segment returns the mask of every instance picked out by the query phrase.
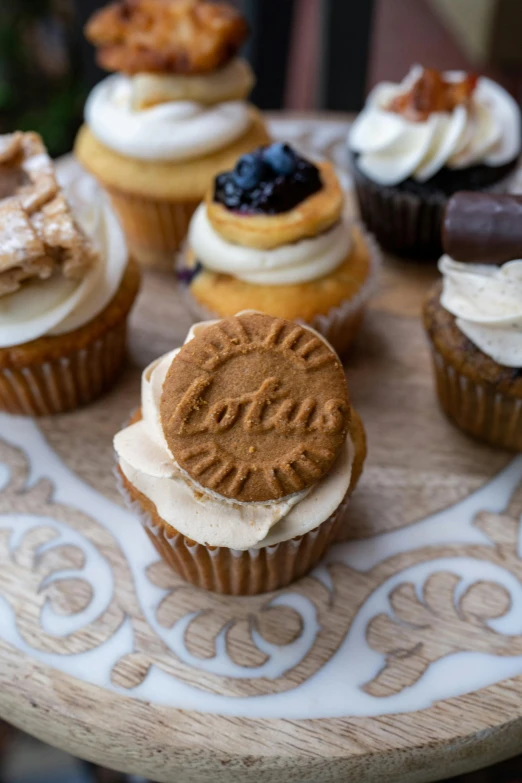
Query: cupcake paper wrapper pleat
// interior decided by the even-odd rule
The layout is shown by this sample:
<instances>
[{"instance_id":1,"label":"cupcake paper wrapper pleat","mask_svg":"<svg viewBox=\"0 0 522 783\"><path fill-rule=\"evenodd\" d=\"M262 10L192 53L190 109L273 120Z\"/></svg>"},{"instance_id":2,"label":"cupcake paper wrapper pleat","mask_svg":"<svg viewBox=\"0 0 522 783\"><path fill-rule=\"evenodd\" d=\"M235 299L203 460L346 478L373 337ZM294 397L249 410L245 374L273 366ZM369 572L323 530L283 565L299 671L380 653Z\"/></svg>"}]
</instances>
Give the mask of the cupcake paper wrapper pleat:
<instances>
[{"instance_id":1,"label":"cupcake paper wrapper pleat","mask_svg":"<svg viewBox=\"0 0 522 783\"><path fill-rule=\"evenodd\" d=\"M382 264L382 252L374 237L364 227L358 220L353 223L362 234L369 253L369 275L355 296L330 309L328 313L317 315L308 321L297 319L298 322L311 327L321 334L341 357L347 354L353 343L363 319L367 304L377 287L378 277ZM195 320L210 320L222 317L202 306L192 295L189 288L187 292L187 302L190 310ZM180 253L179 262L183 264L187 252Z\"/></svg>"},{"instance_id":2,"label":"cupcake paper wrapper pleat","mask_svg":"<svg viewBox=\"0 0 522 783\"><path fill-rule=\"evenodd\" d=\"M432 346L434 371L438 396L443 412L464 432L493 446L513 450L522 451L522 399L502 394L494 384L472 380L458 371Z\"/></svg>"},{"instance_id":3,"label":"cupcake paper wrapper pleat","mask_svg":"<svg viewBox=\"0 0 522 783\"><path fill-rule=\"evenodd\" d=\"M382 187L373 183L359 173L356 167L351 166L362 219L386 250L406 256L414 256L420 259L437 259L442 253L441 239L440 235L443 213L447 201L445 197L429 194L423 198L414 194L387 187Z\"/></svg>"},{"instance_id":4,"label":"cupcake paper wrapper pleat","mask_svg":"<svg viewBox=\"0 0 522 783\"><path fill-rule=\"evenodd\" d=\"M422 196L389 186L382 186L373 182L363 175L352 160L351 169L361 216L365 224L385 250L418 260L437 260L443 253L441 234L444 211L449 198L442 193L427 192ZM510 191L514 181L514 174L507 174L498 182L482 190L501 193Z\"/></svg>"},{"instance_id":5,"label":"cupcake paper wrapper pleat","mask_svg":"<svg viewBox=\"0 0 522 783\"><path fill-rule=\"evenodd\" d=\"M113 205L122 223L130 253L143 266L165 271L173 271L177 252L186 236L191 218L199 202L195 201L177 201L161 200L137 196L110 188L108 190Z\"/></svg>"},{"instance_id":6,"label":"cupcake paper wrapper pleat","mask_svg":"<svg viewBox=\"0 0 522 783\"><path fill-rule=\"evenodd\" d=\"M0 410L15 414L42 416L63 413L77 408L94 400L113 384L123 369L126 353L126 317L119 323L89 344L62 357L25 366L0 369Z\"/></svg>"},{"instance_id":7,"label":"cupcake paper wrapper pleat","mask_svg":"<svg viewBox=\"0 0 522 783\"><path fill-rule=\"evenodd\" d=\"M271 546L243 551L234 550L223 547L210 547L192 541L164 522L156 513L150 515L135 496L139 494L118 469L117 476L121 492L128 506L137 516L160 556L185 580L198 587L221 593L235 595L253 595L283 588L306 574L320 561L330 544L334 542L345 513L349 493L335 512L315 529L301 536Z\"/></svg>"}]
</instances>

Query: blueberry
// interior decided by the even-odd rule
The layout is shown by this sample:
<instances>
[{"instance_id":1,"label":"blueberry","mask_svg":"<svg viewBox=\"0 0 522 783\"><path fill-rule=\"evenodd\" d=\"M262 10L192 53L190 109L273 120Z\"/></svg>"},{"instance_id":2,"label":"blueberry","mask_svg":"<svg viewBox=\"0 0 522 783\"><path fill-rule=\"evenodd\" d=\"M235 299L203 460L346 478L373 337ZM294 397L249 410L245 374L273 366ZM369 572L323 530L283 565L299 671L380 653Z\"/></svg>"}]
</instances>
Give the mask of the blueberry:
<instances>
[{"instance_id":1,"label":"blueberry","mask_svg":"<svg viewBox=\"0 0 522 783\"><path fill-rule=\"evenodd\" d=\"M214 200L231 210L246 214L264 213L268 215L288 211L322 187L319 171L312 163L300 157L289 145L280 143L264 147L243 156L239 159L234 170L222 173L216 177L214 191Z\"/></svg>"},{"instance_id":2,"label":"blueberry","mask_svg":"<svg viewBox=\"0 0 522 783\"><path fill-rule=\"evenodd\" d=\"M192 267L184 267L178 270L177 275L178 281L186 285L190 285L196 276L202 271L203 267L200 261L196 261L195 265Z\"/></svg>"},{"instance_id":3,"label":"blueberry","mask_svg":"<svg viewBox=\"0 0 522 783\"><path fill-rule=\"evenodd\" d=\"M296 157L295 153L289 145L281 142L270 145L264 151L263 156L266 163L278 174L289 176L295 171L296 165Z\"/></svg>"},{"instance_id":4,"label":"blueberry","mask_svg":"<svg viewBox=\"0 0 522 783\"><path fill-rule=\"evenodd\" d=\"M260 155L250 154L246 154L240 158L236 165L233 175L233 179L238 186L245 190L250 190L256 187L262 179L265 167L262 159Z\"/></svg>"}]
</instances>

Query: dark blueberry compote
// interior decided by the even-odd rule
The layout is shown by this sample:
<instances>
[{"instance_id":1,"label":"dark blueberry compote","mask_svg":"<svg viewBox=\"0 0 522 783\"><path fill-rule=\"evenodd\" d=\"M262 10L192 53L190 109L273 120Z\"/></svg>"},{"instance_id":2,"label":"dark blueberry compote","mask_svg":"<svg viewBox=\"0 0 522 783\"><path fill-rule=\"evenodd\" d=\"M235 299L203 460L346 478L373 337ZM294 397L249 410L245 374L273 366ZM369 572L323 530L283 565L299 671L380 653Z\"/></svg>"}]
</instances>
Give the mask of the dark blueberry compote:
<instances>
[{"instance_id":1,"label":"dark blueberry compote","mask_svg":"<svg viewBox=\"0 0 522 783\"><path fill-rule=\"evenodd\" d=\"M193 266L185 267L180 268L177 272L177 277L180 283L182 283L186 285L190 285L197 275L202 271L203 267L200 261L196 261L196 262Z\"/></svg>"},{"instance_id":2,"label":"dark blueberry compote","mask_svg":"<svg viewBox=\"0 0 522 783\"><path fill-rule=\"evenodd\" d=\"M233 171L223 173L217 176L215 183L214 200L231 210L246 214L262 214L273 215L288 211L321 189L322 185L319 171L315 165L301 157L287 144L275 143L244 155L239 159Z\"/></svg>"}]
</instances>

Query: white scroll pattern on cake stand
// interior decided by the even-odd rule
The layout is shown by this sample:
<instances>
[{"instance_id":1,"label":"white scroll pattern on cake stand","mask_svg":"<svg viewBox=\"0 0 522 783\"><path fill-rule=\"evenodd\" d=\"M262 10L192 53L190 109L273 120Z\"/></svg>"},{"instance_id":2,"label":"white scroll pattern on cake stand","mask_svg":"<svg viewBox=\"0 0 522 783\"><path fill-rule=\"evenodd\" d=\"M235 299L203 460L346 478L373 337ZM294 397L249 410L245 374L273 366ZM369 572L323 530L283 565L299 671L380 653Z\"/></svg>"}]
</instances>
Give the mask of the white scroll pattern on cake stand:
<instances>
[{"instance_id":1,"label":"white scroll pattern on cake stand","mask_svg":"<svg viewBox=\"0 0 522 783\"><path fill-rule=\"evenodd\" d=\"M522 457L516 457L497 476L457 504L406 527L367 539L334 546L313 574L279 593L251 598L216 596L186 585L158 559L135 517L74 474L47 442L35 421L0 414L0 638L21 652L83 681L136 698L183 709L251 717L298 718L378 715L422 709L439 700L467 693L522 673L522 564L520 548L520 520L522 512ZM310 127L309 131L281 121L276 134L331 157L343 166L345 124ZM110 435L103 448L110 449Z\"/></svg>"}]
</instances>

